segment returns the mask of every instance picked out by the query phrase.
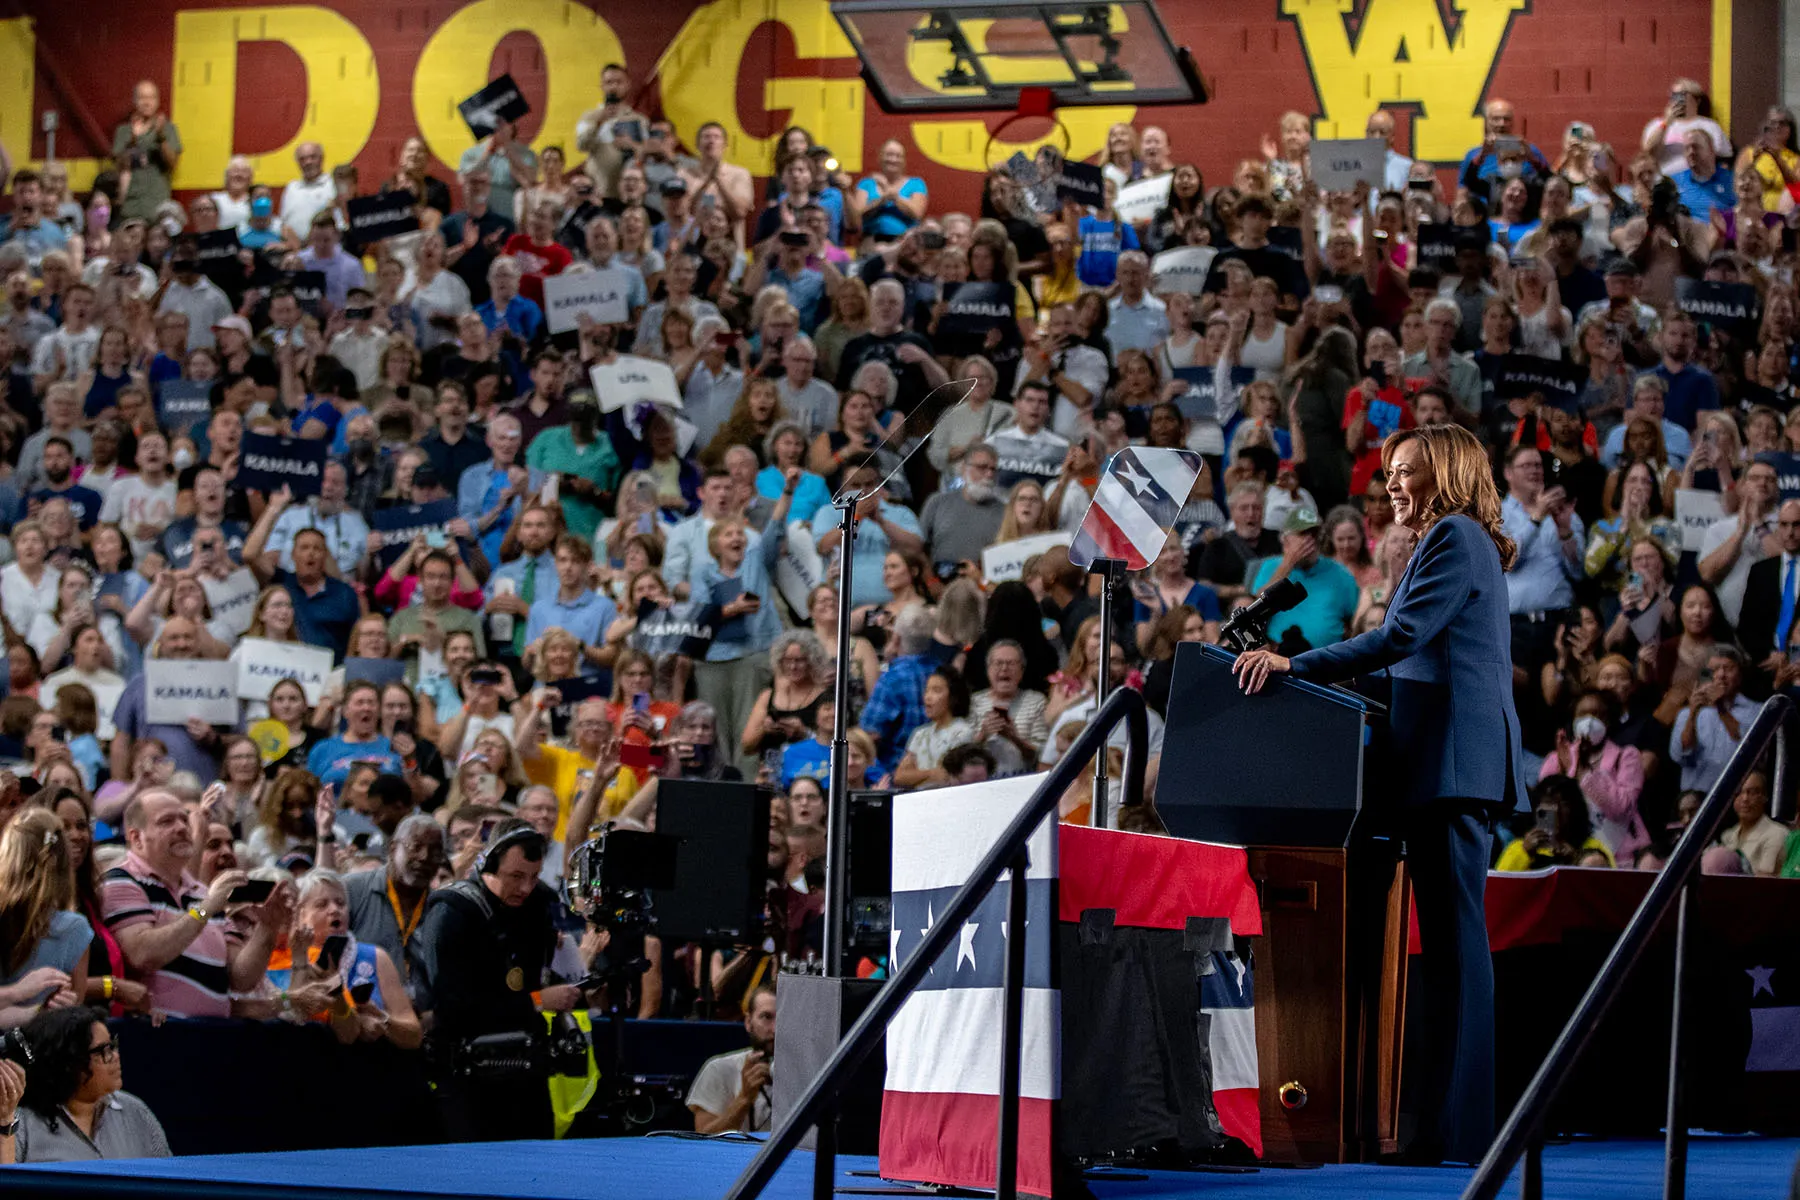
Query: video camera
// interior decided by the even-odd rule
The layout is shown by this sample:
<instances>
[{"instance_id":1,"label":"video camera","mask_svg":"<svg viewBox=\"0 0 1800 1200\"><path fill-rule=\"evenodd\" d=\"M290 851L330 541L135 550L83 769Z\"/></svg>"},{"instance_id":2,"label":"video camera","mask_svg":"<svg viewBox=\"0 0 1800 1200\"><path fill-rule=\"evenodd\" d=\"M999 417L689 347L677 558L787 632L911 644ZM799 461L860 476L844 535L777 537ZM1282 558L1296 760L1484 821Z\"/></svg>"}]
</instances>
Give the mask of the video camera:
<instances>
[{"instance_id":1,"label":"video camera","mask_svg":"<svg viewBox=\"0 0 1800 1200\"><path fill-rule=\"evenodd\" d=\"M572 855L570 875L565 883L565 898L570 908L596 925L612 932L648 932L656 927L651 892L675 887L679 839L671 836L608 826L596 838L579 846Z\"/></svg>"}]
</instances>

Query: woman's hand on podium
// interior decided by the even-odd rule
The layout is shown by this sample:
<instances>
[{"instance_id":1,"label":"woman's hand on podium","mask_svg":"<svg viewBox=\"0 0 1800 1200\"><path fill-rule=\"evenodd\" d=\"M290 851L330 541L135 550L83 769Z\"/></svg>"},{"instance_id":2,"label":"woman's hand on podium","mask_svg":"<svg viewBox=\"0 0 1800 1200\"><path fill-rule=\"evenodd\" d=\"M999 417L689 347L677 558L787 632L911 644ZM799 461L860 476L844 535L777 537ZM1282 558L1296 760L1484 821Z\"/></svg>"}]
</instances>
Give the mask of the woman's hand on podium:
<instances>
[{"instance_id":1,"label":"woman's hand on podium","mask_svg":"<svg viewBox=\"0 0 1800 1200\"><path fill-rule=\"evenodd\" d=\"M1232 670L1239 678L1241 689L1247 694L1255 694L1263 688L1272 674L1288 673L1291 660L1265 648L1244 652L1234 662Z\"/></svg>"}]
</instances>

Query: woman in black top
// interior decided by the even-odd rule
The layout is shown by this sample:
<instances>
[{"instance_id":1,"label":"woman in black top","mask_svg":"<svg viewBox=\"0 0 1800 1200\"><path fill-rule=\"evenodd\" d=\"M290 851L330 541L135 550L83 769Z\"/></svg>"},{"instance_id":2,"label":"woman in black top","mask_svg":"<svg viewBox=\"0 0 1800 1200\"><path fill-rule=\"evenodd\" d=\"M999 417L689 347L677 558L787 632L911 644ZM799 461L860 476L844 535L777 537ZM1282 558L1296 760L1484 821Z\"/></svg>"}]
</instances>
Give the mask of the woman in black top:
<instances>
[{"instance_id":1,"label":"woman in black top","mask_svg":"<svg viewBox=\"0 0 1800 1200\"><path fill-rule=\"evenodd\" d=\"M1050 260L1050 246L1039 217L1022 215L1023 197L1018 183L1000 169L988 173L984 186L980 207L981 218L999 221L1018 254L1018 273L1022 279L1048 270Z\"/></svg>"},{"instance_id":2,"label":"woman in black top","mask_svg":"<svg viewBox=\"0 0 1800 1200\"><path fill-rule=\"evenodd\" d=\"M1210 239L1210 231L1207 227L1203 180L1198 168L1190 164L1181 164L1173 172L1168 204L1157 210L1145 233L1146 249L1153 255L1168 249L1195 244L1203 244ZM1197 241L1193 233L1204 230L1208 236Z\"/></svg>"},{"instance_id":3,"label":"woman in black top","mask_svg":"<svg viewBox=\"0 0 1800 1200\"><path fill-rule=\"evenodd\" d=\"M817 637L806 629L787 630L776 638L769 652L773 676L771 686L762 690L742 731L741 747L746 755L764 754L813 736L820 704L829 698L831 677L825 652Z\"/></svg>"}]
</instances>

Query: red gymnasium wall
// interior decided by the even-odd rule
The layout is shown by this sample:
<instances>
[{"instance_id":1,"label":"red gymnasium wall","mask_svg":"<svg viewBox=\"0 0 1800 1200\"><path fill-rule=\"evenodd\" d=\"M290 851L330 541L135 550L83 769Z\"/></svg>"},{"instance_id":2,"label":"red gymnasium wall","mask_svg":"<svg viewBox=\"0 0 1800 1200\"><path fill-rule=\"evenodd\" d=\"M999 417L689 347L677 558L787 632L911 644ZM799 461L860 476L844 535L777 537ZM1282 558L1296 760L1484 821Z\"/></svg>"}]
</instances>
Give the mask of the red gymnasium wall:
<instances>
[{"instance_id":1,"label":"red gymnasium wall","mask_svg":"<svg viewBox=\"0 0 1800 1200\"><path fill-rule=\"evenodd\" d=\"M703 120L720 119L730 132L731 158L765 174L776 134L790 122L807 126L853 172L872 160L883 139L901 138L940 210L973 205L983 164L1003 160L1014 146L987 148L987 130L1001 119L889 117L868 100L826 0L471 0L338 0L323 4L174 3L169 0L15 0L4 9L29 15L0 20L0 138L19 160L46 154L38 114L54 108L62 118L56 146L78 188L93 176L138 77L156 80L187 147L175 180L178 189L215 188L232 152L254 156L259 179L278 184L296 174L291 151L300 140L320 139L332 164L354 157L367 187L393 168L403 138L421 132L446 173L471 140L454 104L501 71L514 75L534 107L522 130L538 146L571 141L577 116L597 102L599 66L616 59L631 66L641 108L669 115L687 140ZM1449 163L1480 137L1479 103L1497 95L1516 101L1525 133L1553 156L1567 122L1581 117L1626 154L1679 75L1706 83L1728 128L1745 137L1776 94L1777 0L1162 0L1161 12L1176 41L1191 48L1215 97L1206 107L1063 110L1076 156L1096 153L1112 120L1161 124L1171 132L1177 159L1198 162L1209 184L1222 182L1289 108L1313 115L1318 136L1358 136L1371 109L1384 104L1398 113L1402 150ZM1042 124L1008 131L1035 138L1048 131Z\"/></svg>"}]
</instances>

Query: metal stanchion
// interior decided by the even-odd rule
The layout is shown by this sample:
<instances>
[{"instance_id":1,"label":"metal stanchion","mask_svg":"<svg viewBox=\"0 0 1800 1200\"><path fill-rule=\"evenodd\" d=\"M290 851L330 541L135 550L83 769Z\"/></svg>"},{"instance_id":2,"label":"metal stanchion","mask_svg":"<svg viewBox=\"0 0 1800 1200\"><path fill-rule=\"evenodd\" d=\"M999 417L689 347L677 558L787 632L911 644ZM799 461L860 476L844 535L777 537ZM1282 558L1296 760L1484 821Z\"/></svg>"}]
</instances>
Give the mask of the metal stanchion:
<instances>
[{"instance_id":1,"label":"metal stanchion","mask_svg":"<svg viewBox=\"0 0 1800 1200\"><path fill-rule=\"evenodd\" d=\"M997 1146L996 1200L1015 1200L1018 1194L1017 1176L1018 1164L1022 1055L1022 1015L1026 949L1028 855L1022 849L1010 862L1006 931L1007 942L1003 973L1003 1017Z\"/></svg>"},{"instance_id":2,"label":"metal stanchion","mask_svg":"<svg viewBox=\"0 0 1800 1200\"><path fill-rule=\"evenodd\" d=\"M1111 692L1110 666L1116 585L1125 575L1129 565L1123 559L1097 558L1089 566L1089 572L1102 578L1099 610L1100 634L1099 660L1096 666L1096 709L1107 700ZM1097 754L1090 814L1091 826L1104 829L1109 823L1108 765L1106 746Z\"/></svg>"},{"instance_id":3,"label":"metal stanchion","mask_svg":"<svg viewBox=\"0 0 1800 1200\"><path fill-rule=\"evenodd\" d=\"M848 876L848 763L850 624L856 509L860 497L842 494L833 502L840 514L842 541L839 548L838 595L838 624L836 638L835 712L828 785L826 871L826 903L823 922L826 977L844 978L849 897Z\"/></svg>"},{"instance_id":4,"label":"metal stanchion","mask_svg":"<svg viewBox=\"0 0 1800 1200\"><path fill-rule=\"evenodd\" d=\"M1769 815L1772 819L1785 822L1790 819L1791 780L1788 747L1787 725L1785 720L1775 736L1774 763Z\"/></svg>"},{"instance_id":5,"label":"metal stanchion","mask_svg":"<svg viewBox=\"0 0 1800 1200\"><path fill-rule=\"evenodd\" d=\"M1685 1056L1684 1022L1686 1006L1685 990L1695 896L1695 884L1691 882L1683 888L1677 903L1677 924L1674 965L1665 1138L1664 1200L1682 1200L1685 1194L1688 1147L1685 1087Z\"/></svg>"}]
</instances>

